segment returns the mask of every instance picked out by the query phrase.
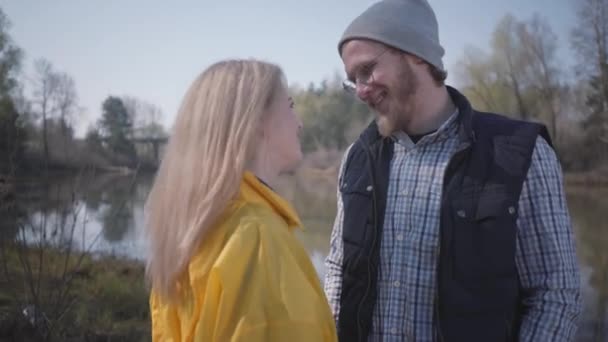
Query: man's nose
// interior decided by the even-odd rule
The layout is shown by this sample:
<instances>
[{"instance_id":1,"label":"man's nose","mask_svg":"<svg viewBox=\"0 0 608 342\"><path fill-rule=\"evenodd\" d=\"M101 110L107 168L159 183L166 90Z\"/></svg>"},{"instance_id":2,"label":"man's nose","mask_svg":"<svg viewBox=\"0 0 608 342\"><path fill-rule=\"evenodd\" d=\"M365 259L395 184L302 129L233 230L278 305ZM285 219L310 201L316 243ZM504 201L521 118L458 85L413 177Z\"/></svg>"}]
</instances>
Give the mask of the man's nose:
<instances>
[{"instance_id":1,"label":"man's nose","mask_svg":"<svg viewBox=\"0 0 608 342\"><path fill-rule=\"evenodd\" d=\"M368 84L361 83L357 83L356 88L356 93L359 98L364 102L368 102L369 99L371 94L371 89L372 87Z\"/></svg>"}]
</instances>

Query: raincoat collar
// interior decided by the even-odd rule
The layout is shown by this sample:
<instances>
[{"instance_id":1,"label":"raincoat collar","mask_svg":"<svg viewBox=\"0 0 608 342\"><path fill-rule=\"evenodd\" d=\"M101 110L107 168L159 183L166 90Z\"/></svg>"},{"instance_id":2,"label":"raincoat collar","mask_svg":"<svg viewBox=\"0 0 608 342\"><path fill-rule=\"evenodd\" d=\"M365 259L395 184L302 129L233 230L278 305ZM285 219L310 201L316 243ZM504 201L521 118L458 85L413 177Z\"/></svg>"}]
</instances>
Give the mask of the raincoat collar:
<instances>
[{"instance_id":1,"label":"raincoat collar","mask_svg":"<svg viewBox=\"0 0 608 342\"><path fill-rule=\"evenodd\" d=\"M241 199L247 202L255 203L264 205L270 208L285 220L290 230L297 228L303 228L300 218L293 207L282 197L262 182L250 171L245 171L242 183L240 189L240 195Z\"/></svg>"}]
</instances>

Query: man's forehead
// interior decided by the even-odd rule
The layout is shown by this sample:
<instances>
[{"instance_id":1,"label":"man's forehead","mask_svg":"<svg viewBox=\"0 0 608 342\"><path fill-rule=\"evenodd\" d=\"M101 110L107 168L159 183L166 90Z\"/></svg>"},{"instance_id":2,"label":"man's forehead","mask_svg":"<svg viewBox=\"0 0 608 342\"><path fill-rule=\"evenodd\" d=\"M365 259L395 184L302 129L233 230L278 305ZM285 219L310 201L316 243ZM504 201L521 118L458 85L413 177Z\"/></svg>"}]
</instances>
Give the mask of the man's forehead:
<instances>
[{"instance_id":1,"label":"man's forehead","mask_svg":"<svg viewBox=\"0 0 608 342\"><path fill-rule=\"evenodd\" d=\"M372 40L366 39L355 39L347 41L343 46L342 49L342 56L343 60L348 54L348 57L354 57L351 55L373 54L377 52L386 48L383 44Z\"/></svg>"},{"instance_id":2,"label":"man's forehead","mask_svg":"<svg viewBox=\"0 0 608 342\"><path fill-rule=\"evenodd\" d=\"M361 64L365 64L371 60L386 48L386 46L378 42L364 39L354 39L356 40L351 40L345 43L342 48L342 54L341 56L347 73L358 67Z\"/></svg>"}]
</instances>

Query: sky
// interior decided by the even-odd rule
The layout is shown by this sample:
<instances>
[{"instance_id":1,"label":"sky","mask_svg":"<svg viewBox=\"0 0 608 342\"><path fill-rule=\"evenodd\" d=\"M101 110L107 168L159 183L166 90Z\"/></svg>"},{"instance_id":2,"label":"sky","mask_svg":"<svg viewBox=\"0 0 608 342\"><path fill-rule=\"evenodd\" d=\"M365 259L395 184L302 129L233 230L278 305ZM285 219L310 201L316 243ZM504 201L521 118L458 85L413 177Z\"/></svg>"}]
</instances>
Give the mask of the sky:
<instances>
[{"instance_id":1,"label":"sky","mask_svg":"<svg viewBox=\"0 0 608 342\"><path fill-rule=\"evenodd\" d=\"M337 73L343 74L343 67L337 51L337 42L349 22L376 1L372 0L276 0L238 1L178 0L168 1L146 0L0 0L0 6L12 23L10 33L15 43L24 50L23 73L31 76L34 60L45 57L57 70L69 73L75 80L80 105L84 108L76 128L77 135L83 135L88 125L94 123L100 115L102 102L108 96L131 96L159 106L163 113L163 125L170 127L186 90L197 75L214 62L227 58L258 58L279 64L285 72L290 83L305 86L312 82L317 84ZM487 50L495 26L505 14L510 13L521 19L528 19L536 12L546 19L558 37L560 59L566 70L573 59L569 46L570 31L576 23L576 0L429 0L438 18L440 42L446 51L443 61L450 75L457 73L458 61L467 49L473 46ZM457 80L449 77L448 84L457 84Z\"/></svg>"}]
</instances>

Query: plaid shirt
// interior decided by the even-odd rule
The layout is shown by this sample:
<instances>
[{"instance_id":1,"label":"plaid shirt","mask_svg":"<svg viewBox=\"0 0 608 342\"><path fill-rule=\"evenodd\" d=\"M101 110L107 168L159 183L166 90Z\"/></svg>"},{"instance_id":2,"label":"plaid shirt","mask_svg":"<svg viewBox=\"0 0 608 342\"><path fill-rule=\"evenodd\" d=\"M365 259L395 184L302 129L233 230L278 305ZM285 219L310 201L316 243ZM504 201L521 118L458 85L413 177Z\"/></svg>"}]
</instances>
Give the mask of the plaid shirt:
<instances>
[{"instance_id":1,"label":"plaid shirt","mask_svg":"<svg viewBox=\"0 0 608 342\"><path fill-rule=\"evenodd\" d=\"M445 169L458 144L458 122L456 113L434 133L426 136L415 145L405 134L395 136L394 154L390 166L390 175L380 253L381 259L377 282L378 294L374 310L369 341L436 341L433 316L434 296L437 284L437 274L440 221L439 215ZM538 138L533 154L530 168L520 196L516 258L521 287L526 296L523 303L529 308L521 324L520 341L568 341L574 338L577 319L581 309L579 272L573 241L570 220L563 191L561 170L553 150L542 138ZM325 289L336 320L338 316L342 277L341 272L343 256L342 227L344 213L340 194L338 191L338 209L331 237L331 248L326 260L327 272L325 282ZM342 177L344 160L340 172Z\"/></svg>"}]
</instances>

